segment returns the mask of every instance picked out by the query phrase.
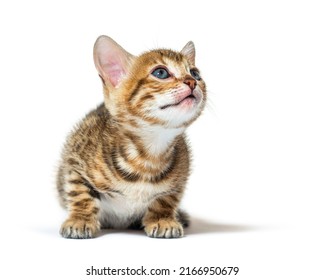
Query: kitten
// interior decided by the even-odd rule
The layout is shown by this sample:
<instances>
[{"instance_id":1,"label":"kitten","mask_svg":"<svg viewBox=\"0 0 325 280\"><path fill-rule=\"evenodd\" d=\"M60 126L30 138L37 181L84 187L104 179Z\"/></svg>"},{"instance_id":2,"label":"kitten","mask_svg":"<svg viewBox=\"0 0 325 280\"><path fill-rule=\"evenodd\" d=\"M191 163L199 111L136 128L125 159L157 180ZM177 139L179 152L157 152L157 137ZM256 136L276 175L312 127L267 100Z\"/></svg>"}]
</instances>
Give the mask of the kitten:
<instances>
[{"instance_id":1,"label":"kitten","mask_svg":"<svg viewBox=\"0 0 325 280\"><path fill-rule=\"evenodd\" d=\"M149 237L168 238L183 237L183 228L188 222L186 215L178 209L189 173L189 152L184 133L185 129L200 115L206 102L206 88L198 70L195 66L195 48L192 42L187 43L181 52L164 49L153 50L136 57L127 52L108 36L100 36L94 46L94 62L103 83L104 93L104 103L87 115L71 133L64 148L57 178L57 186L61 203L69 212L68 218L62 225L60 232L64 238L93 238L101 228L125 228L142 227Z\"/></svg>"}]
</instances>

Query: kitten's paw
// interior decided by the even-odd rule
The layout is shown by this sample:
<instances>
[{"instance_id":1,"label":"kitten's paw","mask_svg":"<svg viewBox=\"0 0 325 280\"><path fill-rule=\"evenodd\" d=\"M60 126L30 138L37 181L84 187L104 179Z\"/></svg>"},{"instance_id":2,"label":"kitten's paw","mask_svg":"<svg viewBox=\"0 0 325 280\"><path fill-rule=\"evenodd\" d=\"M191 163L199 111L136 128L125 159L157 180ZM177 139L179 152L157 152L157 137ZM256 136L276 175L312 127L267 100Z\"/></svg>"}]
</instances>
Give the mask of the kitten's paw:
<instances>
[{"instance_id":1,"label":"kitten's paw","mask_svg":"<svg viewBox=\"0 0 325 280\"><path fill-rule=\"evenodd\" d=\"M93 238L98 231L100 227L98 222L94 221L92 222L80 220L68 219L62 224L60 231L60 234L64 237L66 238L81 239Z\"/></svg>"},{"instance_id":2,"label":"kitten's paw","mask_svg":"<svg viewBox=\"0 0 325 280\"><path fill-rule=\"evenodd\" d=\"M144 229L146 233L149 237L160 238L179 238L184 236L183 226L179 223L177 221L171 220L158 220L160 221L150 223L146 225Z\"/></svg>"}]
</instances>

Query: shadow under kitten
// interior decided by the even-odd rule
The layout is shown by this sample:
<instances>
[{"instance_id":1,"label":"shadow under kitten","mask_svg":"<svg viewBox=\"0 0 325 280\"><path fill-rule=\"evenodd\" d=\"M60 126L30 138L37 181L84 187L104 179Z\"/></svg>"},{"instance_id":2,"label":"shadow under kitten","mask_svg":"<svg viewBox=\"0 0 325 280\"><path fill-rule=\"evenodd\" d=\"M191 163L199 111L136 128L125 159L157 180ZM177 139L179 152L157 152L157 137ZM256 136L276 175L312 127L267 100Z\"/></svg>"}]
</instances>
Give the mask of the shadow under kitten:
<instances>
[{"instance_id":1,"label":"shadow under kitten","mask_svg":"<svg viewBox=\"0 0 325 280\"><path fill-rule=\"evenodd\" d=\"M261 228L253 225L233 224L215 223L207 221L197 217L191 218L184 212L180 214L185 216L180 219L183 223L185 230L185 236L189 236L193 235L214 233L218 234L219 233L238 233L242 232L255 231ZM97 237L101 237L107 234L118 233L128 233L131 235L141 235L145 236L142 231L143 227L140 222L138 223L134 223L126 230L104 229L99 233Z\"/></svg>"},{"instance_id":2,"label":"shadow under kitten","mask_svg":"<svg viewBox=\"0 0 325 280\"><path fill-rule=\"evenodd\" d=\"M198 218L191 218L191 222L189 227L186 230L184 234L188 236L197 234L218 233L235 233L251 231L255 231L259 229L258 227L249 225L235 224L231 224L215 223L211 222Z\"/></svg>"}]
</instances>

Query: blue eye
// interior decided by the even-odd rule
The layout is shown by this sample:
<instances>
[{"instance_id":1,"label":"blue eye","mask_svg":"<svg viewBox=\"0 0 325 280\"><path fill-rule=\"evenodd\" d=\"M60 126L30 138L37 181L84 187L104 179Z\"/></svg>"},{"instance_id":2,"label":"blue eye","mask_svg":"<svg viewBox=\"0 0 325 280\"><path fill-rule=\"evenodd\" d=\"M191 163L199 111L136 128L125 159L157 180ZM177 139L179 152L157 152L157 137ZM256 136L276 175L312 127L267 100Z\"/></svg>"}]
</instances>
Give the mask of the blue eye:
<instances>
[{"instance_id":1,"label":"blue eye","mask_svg":"<svg viewBox=\"0 0 325 280\"><path fill-rule=\"evenodd\" d=\"M195 78L197 80L201 80L201 77L198 71L194 69L191 69L190 72L193 78Z\"/></svg>"},{"instance_id":2,"label":"blue eye","mask_svg":"<svg viewBox=\"0 0 325 280\"><path fill-rule=\"evenodd\" d=\"M166 69L164 68L158 68L154 70L151 74L156 77L160 79L166 79L170 77L170 75Z\"/></svg>"}]
</instances>

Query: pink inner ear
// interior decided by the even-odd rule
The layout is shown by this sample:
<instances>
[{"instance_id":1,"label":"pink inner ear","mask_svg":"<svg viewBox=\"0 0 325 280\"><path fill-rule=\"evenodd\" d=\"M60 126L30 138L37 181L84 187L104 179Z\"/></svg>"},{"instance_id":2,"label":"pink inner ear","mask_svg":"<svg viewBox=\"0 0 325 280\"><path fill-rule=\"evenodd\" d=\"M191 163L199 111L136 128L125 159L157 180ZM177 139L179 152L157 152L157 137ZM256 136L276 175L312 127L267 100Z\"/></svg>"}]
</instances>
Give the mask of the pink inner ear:
<instances>
[{"instance_id":1,"label":"pink inner ear","mask_svg":"<svg viewBox=\"0 0 325 280\"><path fill-rule=\"evenodd\" d=\"M133 56L127 52L119 45L115 41L110 38L106 36L100 36L97 40L94 47L94 60L96 67L99 72L100 76L107 82L107 85L114 87L118 87L120 83L123 78L127 73L130 61Z\"/></svg>"},{"instance_id":2,"label":"pink inner ear","mask_svg":"<svg viewBox=\"0 0 325 280\"><path fill-rule=\"evenodd\" d=\"M125 72L124 70L119 63L115 62L111 62L109 63L103 64L102 67L106 77L109 81L113 87L117 87L117 86L125 74Z\"/></svg>"}]
</instances>

